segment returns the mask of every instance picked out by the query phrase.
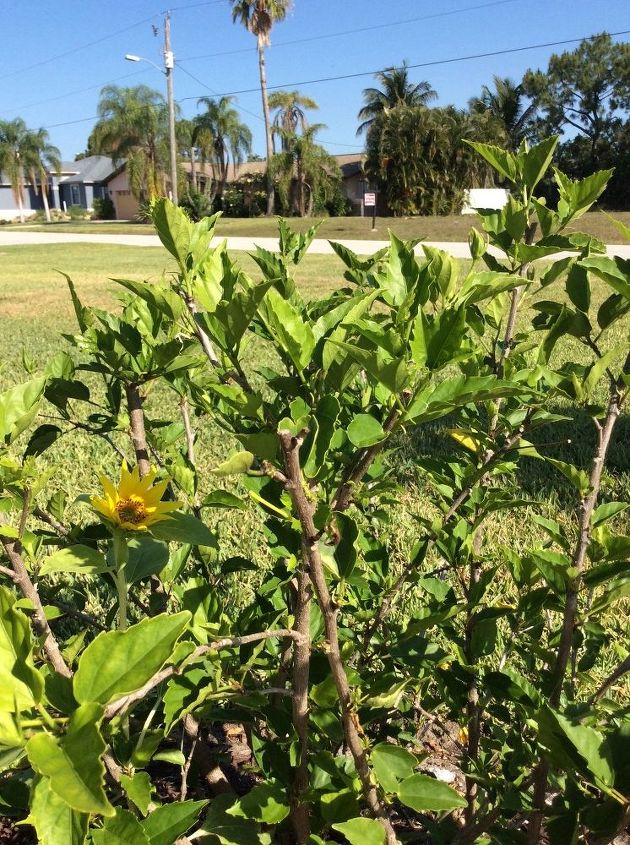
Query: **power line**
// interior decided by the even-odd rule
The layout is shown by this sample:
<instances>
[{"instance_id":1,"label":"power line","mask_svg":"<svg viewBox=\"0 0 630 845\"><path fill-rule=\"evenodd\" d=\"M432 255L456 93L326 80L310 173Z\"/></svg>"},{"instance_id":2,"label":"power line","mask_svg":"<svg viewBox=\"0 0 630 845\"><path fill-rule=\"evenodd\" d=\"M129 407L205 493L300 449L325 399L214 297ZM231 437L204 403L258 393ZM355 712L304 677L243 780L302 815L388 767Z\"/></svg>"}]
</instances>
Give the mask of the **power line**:
<instances>
[{"instance_id":1,"label":"power line","mask_svg":"<svg viewBox=\"0 0 630 845\"><path fill-rule=\"evenodd\" d=\"M591 40L599 35L591 35L551 42L542 43L456 57L406 65L406 69L417 69L509 54L550 47L560 46L572 43ZM385 68L306 80L295 82L288 82L281 85L268 86L268 90L283 90L308 85L376 75L387 70L402 70L403 67L390 66ZM232 96L257 92L259 88L249 88L220 93L220 96ZM611 37L630 34L630 30L608 33ZM195 97L184 97L181 101L195 99Z\"/></svg>"},{"instance_id":2,"label":"power line","mask_svg":"<svg viewBox=\"0 0 630 845\"><path fill-rule=\"evenodd\" d=\"M217 91L212 88L183 67L179 66L176 62L176 66L194 80L216 96L220 96ZM264 118L246 108L241 106L236 102L234 102L234 107L264 123ZM344 147L354 147L358 149L363 149L363 145L349 144L321 139L323 143L330 145Z\"/></svg>"},{"instance_id":3,"label":"power line","mask_svg":"<svg viewBox=\"0 0 630 845\"><path fill-rule=\"evenodd\" d=\"M19 106L20 111L40 105L45 104L63 99L67 97L97 89L124 79L147 73L148 68L143 68L127 74L93 85L62 94L55 97L49 97L43 100ZM4 109L5 112L11 109Z\"/></svg>"},{"instance_id":4,"label":"power line","mask_svg":"<svg viewBox=\"0 0 630 845\"><path fill-rule=\"evenodd\" d=\"M517 0L493 0L482 4L402 20L367 26L302 38L276 42L272 43L274 48L322 40L365 32L415 23L437 18L456 15L462 13L517 2ZM230 55L255 51L255 47L237 49L187 57L178 60L182 62Z\"/></svg>"},{"instance_id":5,"label":"power line","mask_svg":"<svg viewBox=\"0 0 630 845\"><path fill-rule=\"evenodd\" d=\"M16 70L4 75L0 80L6 79L42 66L74 54L80 51L96 45L100 43L155 19L159 15L156 14L109 34L103 36L90 42L75 47L67 51L37 62L23 68Z\"/></svg>"},{"instance_id":6,"label":"power line","mask_svg":"<svg viewBox=\"0 0 630 845\"><path fill-rule=\"evenodd\" d=\"M549 47L561 46L578 42L592 40L599 35L591 35L537 44L482 53L406 65L407 69L414 69L502 55ZM305 81L286 83L280 85L268 86L268 90L280 90L305 85L373 75L396 68L389 66L389 67L357 73L341 75ZM99 115L50 125L42 128L50 129L98 119ZM257 93L260 88L253 88L221 93L215 92L215 96L233 96L245 93ZM612 37L630 34L630 30L607 33ZM191 96L177 99L179 103L200 98Z\"/></svg>"}]
</instances>

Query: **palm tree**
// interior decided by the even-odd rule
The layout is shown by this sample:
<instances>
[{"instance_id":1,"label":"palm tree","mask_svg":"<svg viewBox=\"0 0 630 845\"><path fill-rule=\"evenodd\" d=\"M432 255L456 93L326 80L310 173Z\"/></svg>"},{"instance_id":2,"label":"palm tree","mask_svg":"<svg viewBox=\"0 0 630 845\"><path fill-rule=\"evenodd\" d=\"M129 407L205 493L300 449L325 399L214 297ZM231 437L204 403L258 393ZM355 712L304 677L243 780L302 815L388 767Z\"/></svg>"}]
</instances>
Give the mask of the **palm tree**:
<instances>
[{"instance_id":1,"label":"palm tree","mask_svg":"<svg viewBox=\"0 0 630 845\"><path fill-rule=\"evenodd\" d=\"M273 151L273 143L269 112L269 104L267 92L265 57L265 48L270 44L270 35L273 24L284 20L293 0L231 0L233 21L239 20L246 28L256 36L257 42L260 81L266 137L267 171L267 215L272 216L274 209L274 187L270 168Z\"/></svg>"},{"instance_id":2,"label":"palm tree","mask_svg":"<svg viewBox=\"0 0 630 845\"><path fill-rule=\"evenodd\" d=\"M358 113L358 119L362 121L357 130L357 135L367 132L374 124L376 118L385 111L399 105L404 105L412 107L424 107L437 98L437 93L426 80L415 84L409 81L407 64L405 60L401 68L392 67L375 74L383 89L373 88L364 89L363 96L365 104Z\"/></svg>"},{"instance_id":3,"label":"palm tree","mask_svg":"<svg viewBox=\"0 0 630 845\"><path fill-rule=\"evenodd\" d=\"M111 155L114 160L126 158L132 191L138 200L152 199L164 192L166 167L164 152L168 148L166 144L168 122L167 107L164 97L158 92L144 85L126 88L110 85L102 89L98 106L99 119L89 139L89 146L97 153Z\"/></svg>"},{"instance_id":4,"label":"palm tree","mask_svg":"<svg viewBox=\"0 0 630 845\"><path fill-rule=\"evenodd\" d=\"M27 156L29 139L29 131L22 119L18 118L10 121L0 121L0 170L8 176L11 186L12 192L19 209L20 222L24 223L23 196L25 181L25 161Z\"/></svg>"},{"instance_id":5,"label":"palm tree","mask_svg":"<svg viewBox=\"0 0 630 845\"><path fill-rule=\"evenodd\" d=\"M278 180L278 189L283 206L295 212L300 216L310 215L316 198L326 199L332 195L340 177L340 172L335 159L320 145L315 142L315 136L320 129L325 128L324 124L315 124L305 128L301 135L281 129L277 130L283 139L282 151L276 155L272 161L272 173Z\"/></svg>"},{"instance_id":6,"label":"palm tree","mask_svg":"<svg viewBox=\"0 0 630 845\"><path fill-rule=\"evenodd\" d=\"M251 150L252 135L248 126L241 122L238 111L229 104L233 101L233 97L222 97L217 100L207 97L198 99L198 105L206 106L206 111L195 119L196 129L195 142L205 134L206 139L211 138L213 164L217 171L218 177L218 185L217 196L221 204L227 180L230 157L235 166L243 162Z\"/></svg>"},{"instance_id":7,"label":"palm tree","mask_svg":"<svg viewBox=\"0 0 630 845\"><path fill-rule=\"evenodd\" d=\"M61 154L58 148L49 142L49 133L41 127L38 131L28 132L25 145L25 152L23 165L28 174L34 189L39 184L47 221L51 222L50 210L48 200L48 178L51 171L58 173L61 171Z\"/></svg>"},{"instance_id":8,"label":"palm tree","mask_svg":"<svg viewBox=\"0 0 630 845\"><path fill-rule=\"evenodd\" d=\"M473 98L469 101L469 110L474 113L488 113L495 118L504 134L508 145L511 150L516 150L520 144L527 136L531 127L531 122L536 112L535 104L525 105L525 93L522 85L514 82L508 78L502 78L494 75L494 91L487 86L483 86L481 96Z\"/></svg>"},{"instance_id":9,"label":"palm tree","mask_svg":"<svg viewBox=\"0 0 630 845\"><path fill-rule=\"evenodd\" d=\"M269 94L269 109L278 109L273 121L273 140L281 128L286 133L296 133L299 127L303 133L308 125L308 121L304 109L319 109L318 104L313 99L301 94L297 91L276 91ZM284 139L281 140L284 145Z\"/></svg>"}]
</instances>

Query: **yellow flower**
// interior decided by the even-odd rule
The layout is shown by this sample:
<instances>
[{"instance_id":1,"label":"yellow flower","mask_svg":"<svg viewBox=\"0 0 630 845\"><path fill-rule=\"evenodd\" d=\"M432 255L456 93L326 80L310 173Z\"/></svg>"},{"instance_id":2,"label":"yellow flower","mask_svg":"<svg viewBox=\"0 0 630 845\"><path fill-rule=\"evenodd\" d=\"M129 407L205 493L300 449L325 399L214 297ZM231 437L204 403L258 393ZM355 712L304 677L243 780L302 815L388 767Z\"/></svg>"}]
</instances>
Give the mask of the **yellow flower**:
<instances>
[{"instance_id":1,"label":"yellow flower","mask_svg":"<svg viewBox=\"0 0 630 845\"><path fill-rule=\"evenodd\" d=\"M118 488L106 477L100 478L104 491L104 496L91 496L92 507L106 520L118 528L129 531L147 531L154 524L169 518L169 513L181 507L181 502L162 502L161 498L169 481L163 481L153 485L157 470L151 468L145 478L140 478L137 465L130 473L125 461L123 461Z\"/></svg>"}]
</instances>

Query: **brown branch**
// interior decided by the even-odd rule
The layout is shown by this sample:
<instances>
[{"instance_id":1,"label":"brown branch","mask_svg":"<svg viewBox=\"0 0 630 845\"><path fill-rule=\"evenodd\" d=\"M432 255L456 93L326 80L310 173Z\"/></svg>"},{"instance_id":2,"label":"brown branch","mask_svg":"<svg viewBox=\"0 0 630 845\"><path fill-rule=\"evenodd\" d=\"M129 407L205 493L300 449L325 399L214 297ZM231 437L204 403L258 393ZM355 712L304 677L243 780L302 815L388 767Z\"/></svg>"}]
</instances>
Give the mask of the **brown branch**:
<instances>
[{"instance_id":1,"label":"brown branch","mask_svg":"<svg viewBox=\"0 0 630 845\"><path fill-rule=\"evenodd\" d=\"M612 386L605 422L597 428L598 442L589 477L589 492L582 497L579 510L579 532L572 559L572 566L576 574L566 593L561 633L555 663L551 673L552 685L549 700L551 707L557 708L560 702L561 694L571 650L577 615L578 601L581 579L591 538L591 518L598 499L601 483L601 478L612 435L620 413L622 380ZM537 767L534 788L533 804L534 808L528 827L527 841L528 845L538 845L544 813L549 770L549 766L546 760L542 759ZM624 372L630 371L630 354L624 364Z\"/></svg>"},{"instance_id":2,"label":"brown branch","mask_svg":"<svg viewBox=\"0 0 630 845\"><path fill-rule=\"evenodd\" d=\"M301 472L297 475L292 472L288 480L288 489L301 526L304 548L308 561L310 577L323 615L327 643L326 653L340 703L342 722L346 743L352 755L365 799L371 814L380 821L385 830L388 845L396 844L396 835L388 818L373 781L361 735L362 731L341 654L338 634L337 609L329 593L319 548L318 534L314 522L314 504L307 498L302 481ZM288 468L299 467L299 455L300 441L287 431L279 431L283 453L296 453Z\"/></svg>"},{"instance_id":3,"label":"brown branch","mask_svg":"<svg viewBox=\"0 0 630 845\"><path fill-rule=\"evenodd\" d=\"M293 722L300 744L298 763L295 769L291 805L291 819L298 845L306 845L310 837L310 815L308 803L304 800L309 784L308 760L309 716L308 696L309 688L311 645L310 638L311 581L308 572L309 558L307 545L303 537L302 544L302 562L296 578L296 591L294 615L294 630L301 635L300 640L295 641L293 647L293 695L292 708ZM292 483L297 483L303 489L303 480L299 460L299 447L291 448L292 438L284 436L281 432L280 439L285 469L284 486L289 490ZM302 443L299 437L295 443Z\"/></svg>"},{"instance_id":4,"label":"brown branch","mask_svg":"<svg viewBox=\"0 0 630 845\"><path fill-rule=\"evenodd\" d=\"M22 546L19 540L10 539L0 536L0 541L9 559L13 573L11 577L23 596L29 600L33 606L32 624L37 636L43 640L43 648L47 658L57 673L68 678L72 676L72 672L62 655L58 644L53 634L49 624L37 589L30 577L22 556ZM0 515L0 526L5 523Z\"/></svg>"},{"instance_id":5,"label":"brown branch","mask_svg":"<svg viewBox=\"0 0 630 845\"><path fill-rule=\"evenodd\" d=\"M174 675L179 674L192 662L210 652L226 649L239 647L239 646L272 638L286 638L299 639L300 635L295 631L288 629L279 629L265 631L233 638L225 638L206 645L198 646L183 662L179 667L172 665L167 666L152 676L141 688L110 703L105 709L104 718L110 719L127 711L132 705L141 700L158 685Z\"/></svg>"},{"instance_id":6,"label":"brown branch","mask_svg":"<svg viewBox=\"0 0 630 845\"><path fill-rule=\"evenodd\" d=\"M199 312L195 301L193 297L186 293L182 293L183 300L191 317L195 333L205 354L212 366L216 368L220 367L220 361L208 336L195 317Z\"/></svg>"},{"instance_id":7,"label":"brown branch","mask_svg":"<svg viewBox=\"0 0 630 845\"><path fill-rule=\"evenodd\" d=\"M588 704L591 706L598 701L613 684L627 673L630 672L630 654L629 654L605 680L596 691L588 700Z\"/></svg>"},{"instance_id":8,"label":"brown branch","mask_svg":"<svg viewBox=\"0 0 630 845\"><path fill-rule=\"evenodd\" d=\"M108 630L107 626L100 622L96 617L77 610L70 605L60 600L46 597L46 601L50 604L58 608L66 614L102 631Z\"/></svg>"},{"instance_id":9,"label":"brown branch","mask_svg":"<svg viewBox=\"0 0 630 845\"><path fill-rule=\"evenodd\" d=\"M131 437L136 457L140 478L144 477L149 473L150 465L147 441L145 428L143 407L138 385L134 383L125 384L125 389L130 420Z\"/></svg>"},{"instance_id":10,"label":"brown branch","mask_svg":"<svg viewBox=\"0 0 630 845\"><path fill-rule=\"evenodd\" d=\"M57 520L54 516L37 505L33 510L33 515L41 521L49 525L58 535L65 537L69 534L69 530Z\"/></svg>"}]
</instances>

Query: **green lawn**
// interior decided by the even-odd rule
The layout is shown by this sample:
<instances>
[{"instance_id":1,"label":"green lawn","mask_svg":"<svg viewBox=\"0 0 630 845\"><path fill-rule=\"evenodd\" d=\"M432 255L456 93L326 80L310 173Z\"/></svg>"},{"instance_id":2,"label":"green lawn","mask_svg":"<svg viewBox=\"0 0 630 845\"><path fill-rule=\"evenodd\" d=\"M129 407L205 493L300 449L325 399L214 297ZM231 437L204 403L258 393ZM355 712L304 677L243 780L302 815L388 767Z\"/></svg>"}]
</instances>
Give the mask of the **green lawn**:
<instances>
[{"instance_id":1,"label":"green lawn","mask_svg":"<svg viewBox=\"0 0 630 845\"><path fill-rule=\"evenodd\" d=\"M443 217L377 218L375 232L371 227L371 219L352 217L325 218L318 233L318 237L335 240L348 239L386 239L389 228L403 239L421 238L433 241L458 242L466 241L471 226L475 225L480 228L475 215L452 215ZM74 223L55 223L48 225L28 226L29 230L83 233L153 234L153 227L148 224L79 221ZM272 237L277 235L277 224L275 218L223 218L218 222L217 231L218 236L233 236ZM625 242L618 231L602 212L590 212L580 219L574 228L592 234L607 243L616 244ZM313 219L292 218L290 222L294 230L303 231L313 224ZM613 216L630 226L630 212L615 212ZM11 228L19 228L14 224Z\"/></svg>"}]
</instances>

